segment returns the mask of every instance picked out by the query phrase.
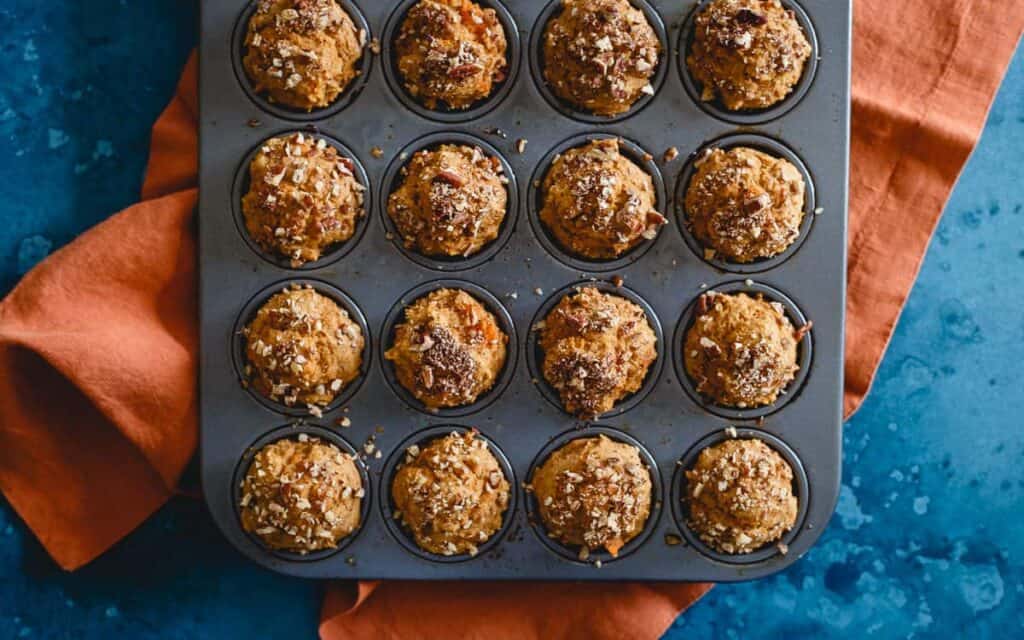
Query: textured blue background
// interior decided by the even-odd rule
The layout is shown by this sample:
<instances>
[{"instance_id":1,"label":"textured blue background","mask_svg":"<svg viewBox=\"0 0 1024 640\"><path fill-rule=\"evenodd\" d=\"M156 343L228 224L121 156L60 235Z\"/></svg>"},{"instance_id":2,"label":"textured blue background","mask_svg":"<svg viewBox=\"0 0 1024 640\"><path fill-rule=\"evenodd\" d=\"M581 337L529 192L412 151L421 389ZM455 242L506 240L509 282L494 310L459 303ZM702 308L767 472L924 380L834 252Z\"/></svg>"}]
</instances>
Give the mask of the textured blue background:
<instances>
[{"instance_id":1,"label":"textured blue background","mask_svg":"<svg viewBox=\"0 0 1024 640\"><path fill-rule=\"evenodd\" d=\"M675 623L667 637L755 638L829 636L844 638L1024 637L1024 500L1024 395L1020 364L1024 359L1024 185L1020 179L1024 141L1024 55L1017 55L980 144L951 201L868 402L846 427L844 483L837 513L820 544L788 572L758 583L719 587ZM33 0L4 0L0 13L0 49L9 66L0 88L0 138L6 146L0 158L0 295L40 259L136 197L145 163L150 125L172 93L179 69L195 40L195 7L180 0L98 0L37 3ZM0 638L312 638L316 631L321 586L273 575L249 565L220 539L199 502L177 499L105 556L73 575L59 570L0 498Z\"/></svg>"}]
</instances>

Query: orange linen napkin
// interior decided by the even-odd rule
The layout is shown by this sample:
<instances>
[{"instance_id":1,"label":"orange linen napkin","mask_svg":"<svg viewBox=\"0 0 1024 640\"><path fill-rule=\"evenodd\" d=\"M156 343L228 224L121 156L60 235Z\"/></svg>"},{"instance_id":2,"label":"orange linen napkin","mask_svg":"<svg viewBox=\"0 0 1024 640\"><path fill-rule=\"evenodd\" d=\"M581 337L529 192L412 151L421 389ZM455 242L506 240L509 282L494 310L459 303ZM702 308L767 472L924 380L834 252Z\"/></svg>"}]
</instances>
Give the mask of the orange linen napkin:
<instances>
[{"instance_id":1,"label":"orange linen napkin","mask_svg":"<svg viewBox=\"0 0 1024 640\"><path fill-rule=\"evenodd\" d=\"M196 64L191 59L174 100L156 124L142 202L104 222L43 262L0 304L0 489L62 568L70 570L87 563L133 529L170 497L196 443L196 349L193 209L196 201ZM846 408L850 414L864 397L911 286L944 203L981 130L989 106L1021 32L1024 10L1021 1L956 0L938 10L930 0L861 0L856 4ZM663 632L677 614L707 590L708 585L622 584L423 584L391 582L332 587L324 604L321 636L328 640L345 637L393 637L538 638L542 637L653 638Z\"/></svg>"}]
</instances>

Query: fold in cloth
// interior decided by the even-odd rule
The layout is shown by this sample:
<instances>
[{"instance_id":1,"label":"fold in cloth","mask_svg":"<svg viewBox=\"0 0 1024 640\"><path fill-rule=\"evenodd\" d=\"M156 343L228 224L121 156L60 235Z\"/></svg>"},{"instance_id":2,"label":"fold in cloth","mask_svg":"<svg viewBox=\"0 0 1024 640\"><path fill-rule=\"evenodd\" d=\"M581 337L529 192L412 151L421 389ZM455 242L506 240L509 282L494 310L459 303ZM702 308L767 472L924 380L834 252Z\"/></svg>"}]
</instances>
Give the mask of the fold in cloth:
<instances>
[{"instance_id":1,"label":"fold in cloth","mask_svg":"<svg viewBox=\"0 0 1024 640\"><path fill-rule=\"evenodd\" d=\"M92 229L32 270L0 305L0 489L60 566L71 571L95 558L158 509L172 494L196 444L196 322L195 239L192 216L196 200L196 63L192 56L175 98L154 127L149 169L141 202ZM866 394L952 186L981 131L987 111L1022 29L1023 4L960 0L937 11L929 0L861 0L855 5L852 157L845 409L852 413ZM652 638L663 632L679 612L703 594L709 585L446 583L365 583L332 586L324 603L321 637L398 637L533 638L570 636Z\"/></svg>"}]
</instances>

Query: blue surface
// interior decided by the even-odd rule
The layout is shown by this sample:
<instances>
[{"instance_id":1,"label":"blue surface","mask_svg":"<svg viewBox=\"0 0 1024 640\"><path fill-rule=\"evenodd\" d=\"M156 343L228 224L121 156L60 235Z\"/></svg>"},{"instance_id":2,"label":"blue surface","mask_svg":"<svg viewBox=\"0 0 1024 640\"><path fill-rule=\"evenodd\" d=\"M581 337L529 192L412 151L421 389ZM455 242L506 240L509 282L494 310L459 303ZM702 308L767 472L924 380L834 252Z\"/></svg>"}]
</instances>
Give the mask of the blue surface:
<instances>
[{"instance_id":1,"label":"blue surface","mask_svg":"<svg viewBox=\"0 0 1024 640\"><path fill-rule=\"evenodd\" d=\"M875 637L879 638L1024 637L1024 500L1024 394L1019 367L1024 358L1024 187L1020 178L1024 130L1024 57L1019 51L981 142L950 203L868 403L846 427L844 483L837 513L819 545L788 572L758 583L719 587L675 623L668 638ZM102 0L38 3L32 0L6 0L0 10L0 49L11 64L0 89L0 138L7 145L0 159L0 293L6 292L38 259L136 198L146 157L149 127L173 91L179 68L194 43L195 7L179 0ZM0 638L286 638L315 637L321 586L256 570L223 542L197 501L176 499L115 549L74 575L61 572L0 498Z\"/></svg>"}]
</instances>

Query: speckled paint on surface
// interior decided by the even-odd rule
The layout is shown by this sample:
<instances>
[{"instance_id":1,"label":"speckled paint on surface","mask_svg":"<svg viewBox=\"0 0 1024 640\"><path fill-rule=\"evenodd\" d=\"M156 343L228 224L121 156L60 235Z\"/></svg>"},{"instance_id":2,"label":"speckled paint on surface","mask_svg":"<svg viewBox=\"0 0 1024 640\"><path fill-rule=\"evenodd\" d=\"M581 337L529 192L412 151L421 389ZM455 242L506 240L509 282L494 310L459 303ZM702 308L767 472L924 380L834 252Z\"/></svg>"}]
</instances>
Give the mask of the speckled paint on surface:
<instances>
[{"instance_id":1,"label":"speckled paint on surface","mask_svg":"<svg viewBox=\"0 0 1024 640\"><path fill-rule=\"evenodd\" d=\"M862 410L846 427L844 484L837 512L819 545L789 571L762 582L718 587L677 621L666 638L765 638L786 637L887 638L1024 638L1024 431L1019 427L1024 405L1020 366L1024 359L1024 186L1019 178L1024 135L1024 55L1019 51L989 120L987 130L950 203L873 390ZM14 63L0 88L0 139L7 145L0 159L0 293L6 292L38 260L136 197L148 149L149 127L173 91L179 69L194 41L195 6L185 0L72 0L46 3L7 0L0 9L0 50ZM198 501L178 498L102 558L72 575L61 572L0 498L0 638L313 638L316 632L321 586L274 575L251 566L220 538Z\"/></svg>"}]
</instances>

